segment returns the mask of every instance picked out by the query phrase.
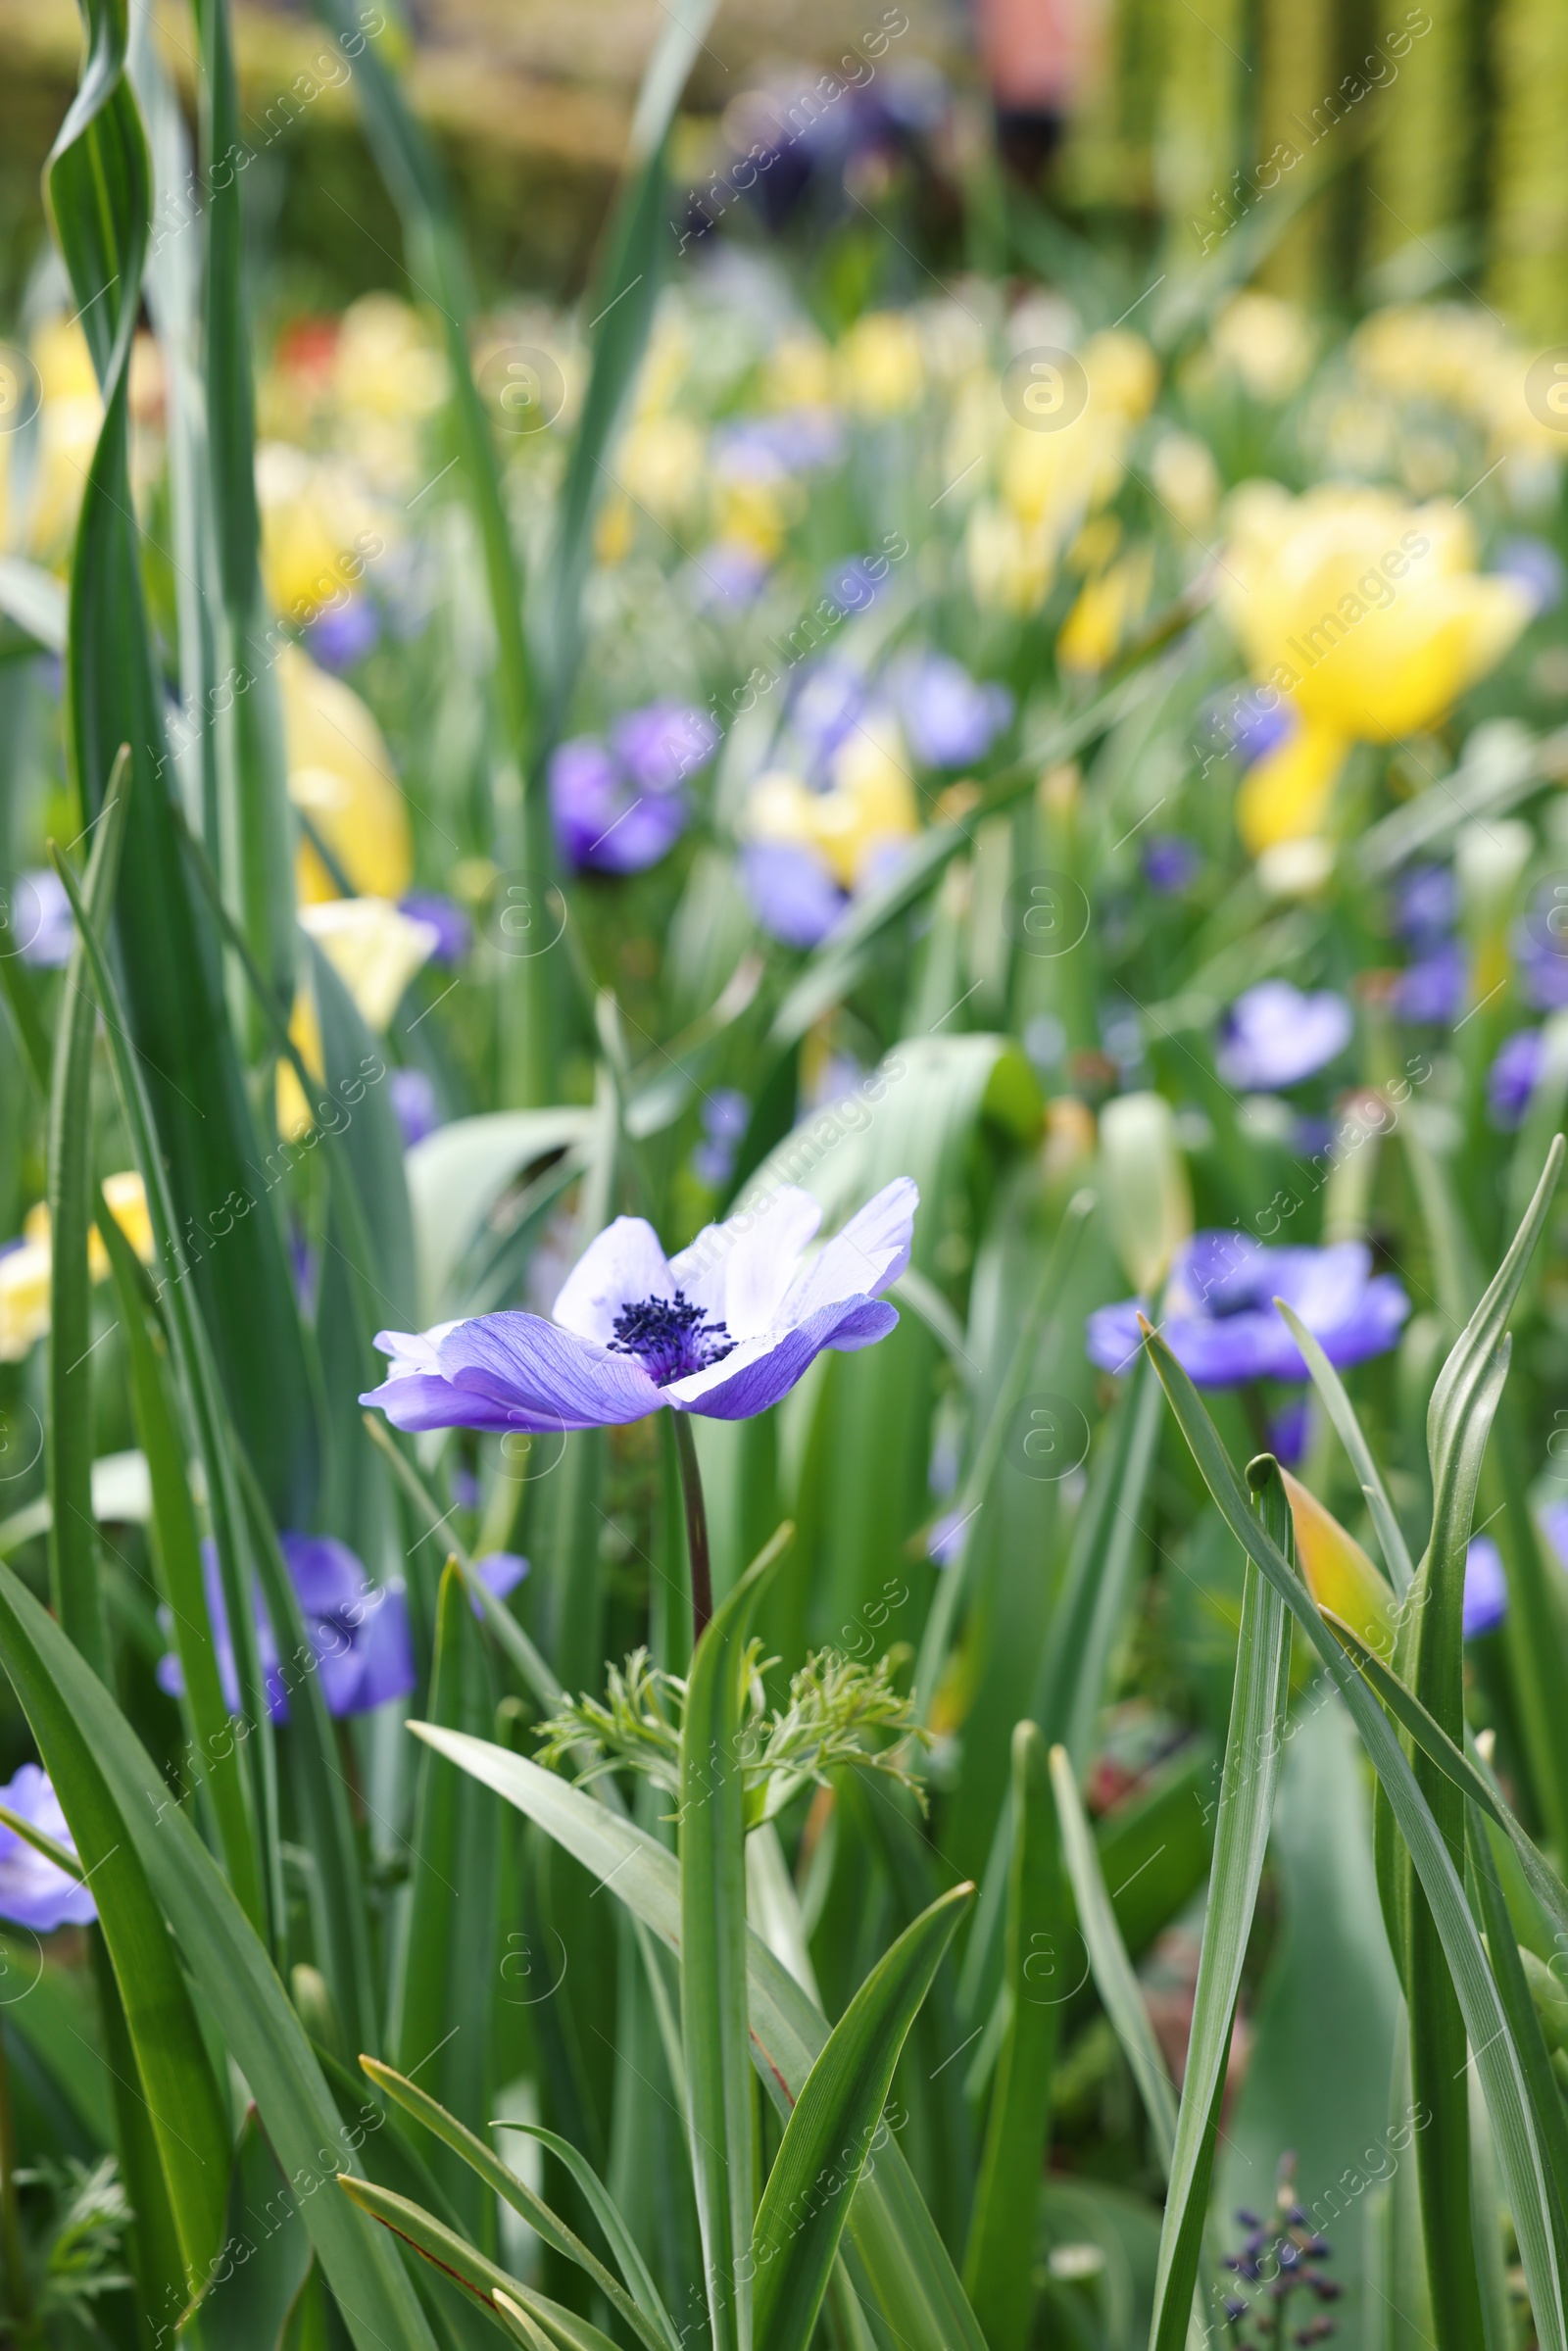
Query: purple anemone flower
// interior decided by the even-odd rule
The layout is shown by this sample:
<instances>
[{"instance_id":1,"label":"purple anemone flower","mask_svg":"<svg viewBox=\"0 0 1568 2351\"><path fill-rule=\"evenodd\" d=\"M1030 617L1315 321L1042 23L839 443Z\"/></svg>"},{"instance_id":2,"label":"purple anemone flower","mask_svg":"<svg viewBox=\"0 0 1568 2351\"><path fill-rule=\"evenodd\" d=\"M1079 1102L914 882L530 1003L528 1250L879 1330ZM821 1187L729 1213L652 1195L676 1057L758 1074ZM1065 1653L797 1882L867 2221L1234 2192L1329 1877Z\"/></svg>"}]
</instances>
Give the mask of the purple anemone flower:
<instances>
[{"instance_id":1,"label":"purple anemone flower","mask_svg":"<svg viewBox=\"0 0 1568 2351\"><path fill-rule=\"evenodd\" d=\"M1568 892L1559 884L1547 884L1539 892L1529 913L1515 931L1513 946L1525 999L1541 1010L1568 1009Z\"/></svg>"},{"instance_id":2,"label":"purple anemone flower","mask_svg":"<svg viewBox=\"0 0 1568 2351\"><path fill-rule=\"evenodd\" d=\"M1002 684L978 682L960 662L945 655L929 652L908 656L896 664L890 682L906 736L916 759L928 766L949 767L967 765L984 759L997 735L1010 723L1014 707L1013 697Z\"/></svg>"},{"instance_id":3,"label":"purple anemone flower","mask_svg":"<svg viewBox=\"0 0 1568 2351\"><path fill-rule=\"evenodd\" d=\"M1464 950L1456 940L1441 939L1396 975L1389 1000L1397 1017L1414 1024L1450 1026L1457 1017L1466 986L1467 964Z\"/></svg>"},{"instance_id":4,"label":"purple anemone flower","mask_svg":"<svg viewBox=\"0 0 1568 2351\"><path fill-rule=\"evenodd\" d=\"M1396 934L1419 946L1429 946L1446 937L1458 917L1458 889L1451 867L1422 862L1406 868L1395 884L1393 925Z\"/></svg>"},{"instance_id":5,"label":"purple anemone flower","mask_svg":"<svg viewBox=\"0 0 1568 2351\"><path fill-rule=\"evenodd\" d=\"M592 1242L557 1298L552 1319L513 1310L437 1326L422 1335L382 1332L375 1345L392 1359L388 1379L360 1401L379 1406L398 1429L564 1430L628 1423L665 1406L728 1420L753 1417L788 1394L822 1349L857 1350L889 1335L900 1316L880 1296L908 1265L917 1190L910 1178L891 1182L808 1262L802 1256L819 1225L820 1205L805 1191L783 1186L759 1207L703 1230L691 1247L668 1261L646 1220L620 1216Z\"/></svg>"},{"instance_id":6,"label":"purple anemone flower","mask_svg":"<svg viewBox=\"0 0 1568 2351\"><path fill-rule=\"evenodd\" d=\"M1494 1124L1506 1132L1521 1125L1542 1071L1545 1054L1544 1030L1531 1029L1518 1032L1505 1041L1493 1062L1487 1080L1489 1109Z\"/></svg>"},{"instance_id":7,"label":"purple anemone flower","mask_svg":"<svg viewBox=\"0 0 1568 2351\"><path fill-rule=\"evenodd\" d=\"M1220 1075L1227 1084L1246 1091L1266 1091L1297 1083L1323 1068L1343 1051L1353 1031L1353 1015L1346 999L1329 990L1307 996L1286 980L1263 980L1231 1004L1216 1056Z\"/></svg>"},{"instance_id":8,"label":"purple anemone flower","mask_svg":"<svg viewBox=\"0 0 1568 2351\"><path fill-rule=\"evenodd\" d=\"M432 891L415 891L398 902L403 912L431 926L437 934L437 941L429 959L434 964L449 968L466 957L472 941L472 925L466 910L449 896Z\"/></svg>"},{"instance_id":9,"label":"purple anemone flower","mask_svg":"<svg viewBox=\"0 0 1568 2351\"><path fill-rule=\"evenodd\" d=\"M1180 835L1157 835L1151 839L1143 854L1142 868L1149 885L1160 896L1178 896L1189 887L1201 867L1201 856L1196 845Z\"/></svg>"},{"instance_id":10,"label":"purple anemone flower","mask_svg":"<svg viewBox=\"0 0 1568 2351\"><path fill-rule=\"evenodd\" d=\"M1507 1612L1507 1588L1502 1560L1495 1543L1483 1533L1470 1540L1466 1554L1462 1605L1462 1637L1469 1639L1494 1631L1502 1622Z\"/></svg>"},{"instance_id":11,"label":"purple anemone flower","mask_svg":"<svg viewBox=\"0 0 1568 2351\"><path fill-rule=\"evenodd\" d=\"M1547 542L1535 535L1521 534L1506 539L1498 549L1494 572L1512 579L1524 588L1532 600L1537 615L1555 609L1562 601L1565 585L1565 569L1561 558Z\"/></svg>"},{"instance_id":12,"label":"purple anemone flower","mask_svg":"<svg viewBox=\"0 0 1568 2351\"><path fill-rule=\"evenodd\" d=\"M485 1555L474 1562L474 1570L495 1598L503 1599L530 1573L530 1562L525 1556L506 1551L497 1551ZM476 1616L483 1614L477 1599L473 1604Z\"/></svg>"},{"instance_id":13,"label":"purple anemone flower","mask_svg":"<svg viewBox=\"0 0 1568 2351\"><path fill-rule=\"evenodd\" d=\"M1393 1347L1410 1310L1407 1297L1394 1275L1371 1273L1371 1251L1361 1243L1271 1249L1237 1231L1205 1231L1193 1236L1171 1271L1157 1327L1179 1361L1199 1387L1230 1387L1264 1378L1296 1383L1307 1378L1306 1366L1274 1300L1281 1298L1297 1313L1337 1368L1346 1368ZM1086 1347L1090 1360L1104 1370L1124 1372L1142 1345L1138 1317L1148 1302L1130 1299L1097 1309L1087 1318Z\"/></svg>"},{"instance_id":14,"label":"purple anemone flower","mask_svg":"<svg viewBox=\"0 0 1568 2351\"><path fill-rule=\"evenodd\" d=\"M414 1690L415 1672L406 1599L401 1587L373 1588L355 1552L335 1538L283 1533L279 1544L299 1600L330 1713L337 1717L366 1711ZM205 1592L224 1702L232 1714L241 1711L239 1681L216 1547L209 1540L202 1545ZM258 1652L271 1720L284 1723L289 1717L288 1689L271 1621L258 1587L253 1595ZM157 1681L171 1695L183 1695L184 1680L179 1657L171 1651L158 1662Z\"/></svg>"},{"instance_id":15,"label":"purple anemone flower","mask_svg":"<svg viewBox=\"0 0 1568 2351\"><path fill-rule=\"evenodd\" d=\"M760 928L785 945L804 951L816 947L838 921L849 901L821 861L808 850L792 843L751 842L742 851L739 865L741 883Z\"/></svg>"},{"instance_id":16,"label":"purple anemone flower","mask_svg":"<svg viewBox=\"0 0 1568 2351\"><path fill-rule=\"evenodd\" d=\"M391 1070L389 1081L391 1101L406 1151L411 1150L441 1124L439 1105L434 1083L426 1072L417 1068L402 1067Z\"/></svg>"},{"instance_id":17,"label":"purple anemone flower","mask_svg":"<svg viewBox=\"0 0 1568 2351\"><path fill-rule=\"evenodd\" d=\"M381 635L381 618L371 600L360 596L323 609L306 630L306 641L312 658L328 671L341 672L353 666L373 650Z\"/></svg>"},{"instance_id":18,"label":"purple anemone flower","mask_svg":"<svg viewBox=\"0 0 1568 2351\"><path fill-rule=\"evenodd\" d=\"M755 602L765 581L768 569L766 559L755 549L737 540L718 540L710 544L687 567L687 581L693 603L704 612L726 607L742 608Z\"/></svg>"},{"instance_id":19,"label":"purple anemone flower","mask_svg":"<svg viewBox=\"0 0 1568 2351\"><path fill-rule=\"evenodd\" d=\"M0 1825L0 1918L37 1934L50 1933L64 1924L85 1925L97 1918L96 1905L90 1890L55 1866L13 1830ZM0 1802L74 1854L75 1846L50 1780L36 1763L24 1763L0 1791Z\"/></svg>"},{"instance_id":20,"label":"purple anemone flower","mask_svg":"<svg viewBox=\"0 0 1568 2351\"><path fill-rule=\"evenodd\" d=\"M641 871L662 860L684 831L691 810L680 789L639 789L608 747L596 738L580 737L562 744L552 756L548 774L552 813L562 853L573 866L622 874Z\"/></svg>"},{"instance_id":21,"label":"purple anemone flower","mask_svg":"<svg viewBox=\"0 0 1568 2351\"><path fill-rule=\"evenodd\" d=\"M619 717L612 729L612 748L634 791L662 796L674 792L683 780L708 764L717 747L720 731L710 713L696 707L669 702L657 702Z\"/></svg>"}]
</instances>

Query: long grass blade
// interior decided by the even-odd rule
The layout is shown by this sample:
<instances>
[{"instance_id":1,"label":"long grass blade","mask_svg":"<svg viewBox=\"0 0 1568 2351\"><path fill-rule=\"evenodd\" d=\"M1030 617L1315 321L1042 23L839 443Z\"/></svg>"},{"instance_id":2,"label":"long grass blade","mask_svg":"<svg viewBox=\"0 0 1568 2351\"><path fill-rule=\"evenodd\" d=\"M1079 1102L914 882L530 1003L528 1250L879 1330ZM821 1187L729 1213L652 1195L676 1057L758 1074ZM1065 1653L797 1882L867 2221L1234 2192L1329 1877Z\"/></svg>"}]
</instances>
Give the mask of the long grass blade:
<instances>
[{"instance_id":1,"label":"long grass blade","mask_svg":"<svg viewBox=\"0 0 1568 2351\"><path fill-rule=\"evenodd\" d=\"M757 2214L752 2249L759 2276L756 2306L758 2351L807 2351L817 2320L856 2185L873 2151L898 2057L974 1887L962 1884L942 1896L906 1930L865 1980L816 2060L794 2107Z\"/></svg>"},{"instance_id":2,"label":"long grass blade","mask_svg":"<svg viewBox=\"0 0 1568 2351\"><path fill-rule=\"evenodd\" d=\"M750 2351L752 2336L751 2272L742 2265L751 2240L754 2204L753 2122L749 2055L744 1786L739 1745L745 1690L747 1636L755 1609L780 1554L751 1568L715 1613L698 1643L689 1677L680 1749L681 2021L687 2079L688 2124L713 2351Z\"/></svg>"},{"instance_id":3,"label":"long grass blade","mask_svg":"<svg viewBox=\"0 0 1568 2351\"><path fill-rule=\"evenodd\" d=\"M50 1272L49 1416L47 1426L51 1592L60 1621L102 1680L111 1680L108 1628L99 1577L98 1542L90 1490L95 1432L91 1286L88 1244L93 1208L91 1088L97 1005L85 983L87 954L78 935L68 965L55 1047L49 1106L48 1188L51 1255ZM129 751L122 747L116 759L82 891L91 921L102 924L112 904L123 838Z\"/></svg>"},{"instance_id":4,"label":"long grass blade","mask_svg":"<svg viewBox=\"0 0 1568 2351\"><path fill-rule=\"evenodd\" d=\"M1051 1989L1064 1930L1060 1841L1051 1788L1047 1747L1037 1726L1028 1720L1014 1727L1011 1755L1012 1846L1009 1871L1004 1982L1010 2014L996 2075L964 2265L964 2279L978 2318L996 2351L1024 2351L1034 2300L1035 2231L1045 2150L1050 2131L1052 2081L1061 2008Z\"/></svg>"},{"instance_id":5,"label":"long grass blade","mask_svg":"<svg viewBox=\"0 0 1568 2351\"><path fill-rule=\"evenodd\" d=\"M1155 2155L1168 2180L1177 2137L1177 2099L1155 2041L1146 2006L1115 1921L1092 1835L1066 1750L1059 1743L1050 1750L1049 1769L1061 1833L1062 1854L1092 1970L1105 2014L1123 2048L1149 2119Z\"/></svg>"},{"instance_id":6,"label":"long grass blade","mask_svg":"<svg viewBox=\"0 0 1568 2351\"><path fill-rule=\"evenodd\" d=\"M1163 1341L1150 1331L1145 1339L1200 1474L1232 1532L1303 1627L1344 1697L1376 1771L1433 1914L1468 2036L1472 2062L1481 2074L1541 2342L1568 2351L1561 2280L1555 2268L1545 2164L1535 2131L1516 2049L1446 1842L1394 1730L1279 1548L1250 1508L1198 1392Z\"/></svg>"},{"instance_id":7,"label":"long grass blade","mask_svg":"<svg viewBox=\"0 0 1568 2351\"><path fill-rule=\"evenodd\" d=\"M1155 2285L1151 2351L1175 2351L1185 2338L1198 2276L1218 2120L1241 1976L1267 1846L1288 1703L1292 1618L1283 1599L1250 1561L1246 1570L1231 1717L1219 1799L1215 1848ZM1265 1456L1248 1471L1264 1522L1286 1558L1291 1556L1291 1512L1272 1456Z\"/></svg>"}]
</instances>

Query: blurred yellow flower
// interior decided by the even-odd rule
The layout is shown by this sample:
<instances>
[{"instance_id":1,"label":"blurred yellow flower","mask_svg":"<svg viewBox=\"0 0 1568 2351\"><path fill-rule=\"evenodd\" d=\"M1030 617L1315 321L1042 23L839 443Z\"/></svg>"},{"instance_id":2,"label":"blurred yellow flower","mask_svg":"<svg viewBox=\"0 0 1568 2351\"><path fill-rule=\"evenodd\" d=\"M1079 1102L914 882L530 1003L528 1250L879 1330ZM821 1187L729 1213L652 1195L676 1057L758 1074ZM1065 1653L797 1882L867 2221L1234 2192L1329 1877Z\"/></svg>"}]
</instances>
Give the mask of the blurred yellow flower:
<instances>
[{"instance_id":1,"label":"blurred yellow flower","mask_svg":"<svg viewBox=\"0 0 1568 2351\"><path fill-rule=\"evenodd\" d=\"M1253 398L1277 403L1289 398L1305 378L1314 354L1315 336L1309 320L1294 305L1264 292L1249 291L1238 295L1217 318L1210 333L1211 349Z\"/></svg>"},{"instance_id":2,"label":"blurred yellow flower","mask_svg":"<svg viewBox=\"0 0 1568 2351\"><path fill-rule=\"evenodd\" d=\"M910 320L901 312L886 311L864 314L848 332L838 349L838 378L843 400L855 412L869 418L884 418L907 412L919 402L924 386L925 369L919 335Z\"/></svg>"},{"instance_id":3,"label":"blurred yellow flower","mask_svg":"<svg viewBox=\"0 0 1568 2351\"><path fill-rule=\"evenodd\" d=\"M621 440L612 465L613 478L630 502L647 510L660 523L675 524L693 512L703 487L706 443L701 427L686 417L670 415L645 415L633 422Z\"/></svg>"},{"instance_id":4,"label":"blurred yellow flower","mask_svg":"<svg viewBox=\"0 0 1568 2351\"><path fill-rule=\"evenodd\" d=\"M50 1328L51 1222L47 1202L39 1201L28 1212L24 1221L22 1244L0 1253L0 1361L20 1361ZM102 1191L111 1215L144 1263L150 1263L155 1252L142 1177L134 1170L112 1175L103 1180ZM103 1282L112 1272L107 1249L94 1225L88 1236L88 1269L93 1282Z\"/></svg>"},{"instance_id":5,"label":"blurred yellow flower","mask_svg":"<svg viewBox=\"0 0 1568 2351\"><path fill-rule=\"evenodd\" d=\"M869 719L838 752L829 788L817 792L792 773L776 770L765 773L752 786L744 825L750 838L809 848L821 857L844 888L853 890L864 879L879 850L911 836L919 829L915 795L901 738L891 721Z\"/></svg>"},{"instance_id":6,"label":"blurred yellow flower","mask_svg":"<svg viewBox=\"0 0 1568 2351\"><path fill-rule=\"evenodd\" d=\"M23 1243L0 1252L0 1361L15 1362L24 1359L35 1342L49 1330L51 1255L48 1243Z\"/></svg>"},{"instance_id":7,"label":"blurred yellow flower","mask_svg":"<svg viewBox=\"0 0 1568 2351\"><path fill-rule=\"evenodd\" d=\"M1176 431L1166 433L1155 446L1149 467L1155 493L1183 528L1199 536L1207 531L1213 523L1220 502L1221 482L1216 464L1206 444L1192 434Z\"/></svg>"},{"instance_id":8,"label":"blurred yellow flower","mask_svg":"<svg viewBox=\"0 0 1568 2351\"><path fill-rule=\"evenodd\" d=\"M719 477L712 487L714 537L743 545L771 562L783 547L790 526L802 511L805 499L799 484L788 477L768 478Z\"/></svg>"},{"instance_id":9,"label":"blurred yellow flower","mask_svg":"<svg viewBox=\"0 0 1568 2351\"><path fill-rule=\"evenodd\" d=\"M976 506L965 528L964 553L972 592L980 609L1023 616L1040 610L1056 570L1057 542L1043 521L1026 522L1009 507L988 500Z\"/></svg>"},{"instance_id":10,"label":"blurred yellow flower","mask_svg":"<svg viewBox=\"0 0 1568 2351\"><path fill-rule=\"evenodd\" d=\"M1221 605L1265 694L1288 699L1305 728L1253 769L1238 805L1239 822L1250 850L1315 831L1322 819L1345 748L1352 741L1390 742L1434 725L1458 696L1499 661L1532 615L1530 596L1512 579L1477 575L1469 524L1459 508L1440 503L1413 508L1388 492L1324 485L1297 500L1273 483L1252 483L1232 498Z\"/></svg>"},{"instance_id":11,"label":"blurred yellow flower","mask_svg":"<svg viewBox=\"0 0 1568 2351\"><path fill-rule=\"evenodd\" d=\"M763 367L761 387L763 406L776 410L826 406L833 401L835 387L833 355L828 343L815 335L794 334L782 338Z\"/></svg>"},{"instance_id":12,"label":"blurred yellow flower","mask_svg":"<svg viewBox=\"0 0 1568 2351\"><path fill-rule=\"evenodd\" d=\"M374 526L379 513L341 461L313 459L301 450L281 442L263 442L256 452L256 481L261 527L261 563L266 590L274 609L298 624L307 623L321 607L352 591L383 541Z\"/></svg>"},{"instance_id":13,"label":"blurred yellow flower","mask_svg":"<svg viewBox=\"0 0 1568 2351\"><path fill-rule=\"evenodd\" d=\"M97 381L85 336L78 322L56 318L40 325L30 340L29 353L38 375L41 399L36 456L24 515L19 518L18 533L24 551L41 563L59 565L68 560L82 493L96 447L103 412Z\"/></svg>"},{"instance_id":14,"label":"blurred yellow flower","mask_svg":"<svg viewBox=\"0 0 1568 2351\"><path fill-rule=\"evenodd\" d=\"M1130 422L1140 422L1153 405L1159 386L1159 364L1152 350L1141 336L1128 330L1112 328L1093 335L1078 354L1090 385L1090 408L1107 409Z\"/></svg>"},{"instance_id":15,"label":"blurred yellow flower","mask_svg":"<svg viewBox=\"0 0 1568 2351\"><path fill-rule=\"evenodd\" d=\"M1131 626L1144 612L1152 579L1152 551L1147 546L1135 548L1105 571L1086 583L1063 625L1056 642L1057 662L1065 671L1088 675L1096 674L1110 662Z\"/></svg>"},{"instance_id":16,"label":"blurred yellow flower","mask_svg":"<svg viewBox=\"0 0 1568 2351\"><path fill-rule=\"evenodd\" d=\"M434 926L409 915L386 900L365 897L302 906L299 917L301 928L315 941L343 983L367 1026L380 1034L388 1026L407 988L440 941ZM318 1006L309 987L296 992L289 1035L308 1072L319 1082L324 1072ZM312 1111L292 1064L280 1058L275 1076L276 1111L279 1134L295 1141L314 1124Z\"/></svg>"},{"instance_id":17,"label":"blurred yellow flower","mask_svg":"<svg viewBox=\"0 0 1568 2351\"><path fill-rule=\"evenodd\" d=\"M318 669L299 648L289 647L278 660L290 799L310 817L357 893L395 901L408 890L413 874L413 844L406 807L384 740L370 710L348 686ZM295 888L304 906L337 899L338 891L310 842L303 842L298 855Z\"/></svg>"},{"instance_id":18,"label":"blurred yellow flower","mask_svg":"<svg viewBox=\"0 0 1568 2351\"><path fill-rule=\"evenodd\" d=\"M392 418L424 418L435 413L449 396L450 376L446 359L424 318L409 304L385 292L367 294L351 304L343 316L333 361L333 386L343 410L367 412Z\"/></svg>"}]
</instances>

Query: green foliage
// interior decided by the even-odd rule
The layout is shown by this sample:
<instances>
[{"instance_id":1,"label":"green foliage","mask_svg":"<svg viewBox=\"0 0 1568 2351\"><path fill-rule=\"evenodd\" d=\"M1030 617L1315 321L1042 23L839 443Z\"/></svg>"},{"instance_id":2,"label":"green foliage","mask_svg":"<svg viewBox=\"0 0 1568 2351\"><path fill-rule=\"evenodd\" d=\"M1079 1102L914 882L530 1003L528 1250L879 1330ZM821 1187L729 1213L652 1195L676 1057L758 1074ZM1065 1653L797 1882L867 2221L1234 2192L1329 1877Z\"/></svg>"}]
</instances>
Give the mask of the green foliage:
<instances>
[{"instance_id":1,"label":"green foliage","mask_svg":"<svg viewBox=\"0 0 1568 2351\"><path fill-rule=\"evenodd\" d=\"M745 1712L735 1739L744 1791L743 1823L748 1832L778 1816L808 1786L828 1787L833 1771L852 1768L874 1770L924 1799L919 1779L906 1761L908 1740L929 1745L931 1733L913 1721L911 1700L894 1686L908 1654L889 1650L870 1668L830 1651L812 1652L791 1677L785 1705L768 1709L764 1678L780 1661L762 1656L763 1643L754 1637L746 1645L741 1667ZM620 1667L608 1667L605 1698L585 1695L540 1725L539 1761L551 1769L570 1764L579 1785L587 1785L609 1773L628 1768L678 1801L681 1795L680 1749L688 1681L651 1664L647 1649L638 1649ZM871 1744L880 1735L892 1735L892 1745Z\"/></svg>"}]
</instances>

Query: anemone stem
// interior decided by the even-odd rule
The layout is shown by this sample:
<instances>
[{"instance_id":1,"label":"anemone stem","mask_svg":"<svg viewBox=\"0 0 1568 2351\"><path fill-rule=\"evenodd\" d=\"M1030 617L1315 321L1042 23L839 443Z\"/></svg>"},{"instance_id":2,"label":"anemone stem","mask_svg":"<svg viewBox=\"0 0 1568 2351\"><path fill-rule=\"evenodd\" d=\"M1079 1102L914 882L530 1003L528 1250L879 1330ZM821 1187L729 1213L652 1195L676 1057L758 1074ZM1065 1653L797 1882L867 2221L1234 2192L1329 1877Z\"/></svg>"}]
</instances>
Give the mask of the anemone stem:
<instances>
[{"instance_id":1,"label":"anemone stem","mask_svg":"<svg viewBox=\"0 0 1568 2351\"><path fill-rule=\"evenodd\" d=\"M693 1619L693 1650L712 1615L712 1594L707 1516L694 1435L689 1414L676 1410L673 1416L686 1520Z\"/></svg>"}]
</instances>

